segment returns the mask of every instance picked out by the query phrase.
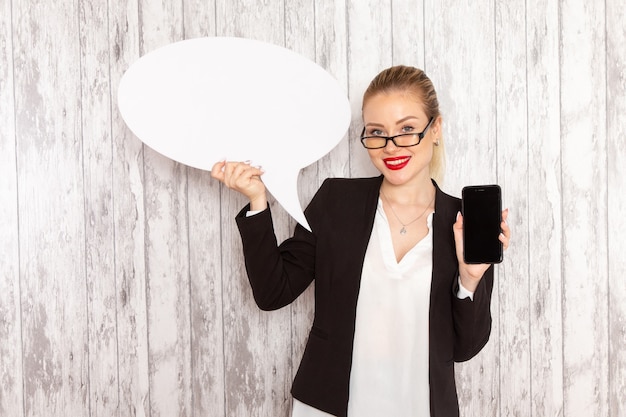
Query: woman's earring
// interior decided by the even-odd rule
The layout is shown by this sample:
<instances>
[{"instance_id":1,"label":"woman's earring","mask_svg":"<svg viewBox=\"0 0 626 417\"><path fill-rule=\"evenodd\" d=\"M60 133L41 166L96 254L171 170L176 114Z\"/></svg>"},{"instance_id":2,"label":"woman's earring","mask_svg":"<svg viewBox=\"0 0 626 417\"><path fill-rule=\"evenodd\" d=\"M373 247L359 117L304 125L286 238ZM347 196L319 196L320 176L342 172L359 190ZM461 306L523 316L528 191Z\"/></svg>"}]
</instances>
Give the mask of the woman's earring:
<instances>
[{"instance_id":1,"label":"woman's earring","mask_svg":"<svg viewBox=\"0 0 626 417\"><path fill-rule=\"evenodd\" d=\"M435 146L439 146L439 138L437 138L434 143Z\"/></svg>"}]
</instances>

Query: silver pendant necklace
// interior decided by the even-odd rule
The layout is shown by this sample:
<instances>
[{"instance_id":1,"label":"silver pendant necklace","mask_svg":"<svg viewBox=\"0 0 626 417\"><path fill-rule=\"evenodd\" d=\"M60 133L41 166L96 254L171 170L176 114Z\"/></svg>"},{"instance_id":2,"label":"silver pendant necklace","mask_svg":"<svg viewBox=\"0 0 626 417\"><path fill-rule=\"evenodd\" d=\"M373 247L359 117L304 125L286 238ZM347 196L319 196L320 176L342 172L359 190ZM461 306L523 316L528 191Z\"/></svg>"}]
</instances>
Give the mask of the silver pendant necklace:
<instances>
[{"instance_id":1,"label":"silver pendant necklace","mask_svg":"<svg viewBox=\"0 0 626 417\"><path fill-rule=\"evenodd\" d=\"M419 216L407 223L403 223L396 213L394 209L389 200L381 188L380 192L385 200L389 206L392 212L396 218L400 223L403 227L399 230L401 235L405 235L407 232L407 226L408 226L416 221L421 218L430 207L433 202L435 198L436 192L435 194L430 202Z\"/></svg>"}]
</instances>

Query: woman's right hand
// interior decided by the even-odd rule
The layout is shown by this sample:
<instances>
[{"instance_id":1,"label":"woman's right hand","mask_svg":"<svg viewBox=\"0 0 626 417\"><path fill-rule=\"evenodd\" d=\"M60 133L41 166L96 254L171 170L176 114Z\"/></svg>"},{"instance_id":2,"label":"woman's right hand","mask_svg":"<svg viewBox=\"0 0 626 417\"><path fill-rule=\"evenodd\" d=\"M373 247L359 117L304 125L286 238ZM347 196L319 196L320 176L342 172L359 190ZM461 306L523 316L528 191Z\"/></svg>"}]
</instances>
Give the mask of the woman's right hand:
<instances>
[{"instance_id":1,"label":"woman's right hand","mask_svg":"<svg viewBox=\"0 0 626 417\"><path fill-rule=\"evenodd\" d=\"M211 171L211 176L223 183L229 188L239 192L250 200L250 210L263 210L267 208L267 201L266 188L260 177L265 172L260 168L251 166L249 162L232 162L220 161L214 165Z\"/></svg>"}]
</instances>

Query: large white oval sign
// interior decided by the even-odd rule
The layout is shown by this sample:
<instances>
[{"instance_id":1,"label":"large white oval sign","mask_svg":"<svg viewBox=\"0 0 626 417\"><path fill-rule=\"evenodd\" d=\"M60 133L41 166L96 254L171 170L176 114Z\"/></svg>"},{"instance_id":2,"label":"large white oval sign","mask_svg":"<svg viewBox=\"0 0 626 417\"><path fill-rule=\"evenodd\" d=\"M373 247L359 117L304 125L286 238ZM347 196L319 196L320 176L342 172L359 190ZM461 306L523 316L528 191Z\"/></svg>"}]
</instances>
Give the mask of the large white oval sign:
<instances>
[{"instance_id":1,"label":"large white oval sign","mask_svg":"<svg viewBox=\"0 0 626 417\"><path fill-rule=\"evenodd\" d=\"M122 77L118 92L118 105L123 118L133 133L148 146L171 159L196 168L208 170L219 160L249 161L262 166L265 172L262 178L269 191L293 218L310 230L298 198L297 181L299 171L322 157L335 147L345 135L351 121L350 106L347 96L335 78L314 62L283 47L251 39L227 37L205 37L173 43L148 53L132 64Z\"/></svg>"}]
</instances>

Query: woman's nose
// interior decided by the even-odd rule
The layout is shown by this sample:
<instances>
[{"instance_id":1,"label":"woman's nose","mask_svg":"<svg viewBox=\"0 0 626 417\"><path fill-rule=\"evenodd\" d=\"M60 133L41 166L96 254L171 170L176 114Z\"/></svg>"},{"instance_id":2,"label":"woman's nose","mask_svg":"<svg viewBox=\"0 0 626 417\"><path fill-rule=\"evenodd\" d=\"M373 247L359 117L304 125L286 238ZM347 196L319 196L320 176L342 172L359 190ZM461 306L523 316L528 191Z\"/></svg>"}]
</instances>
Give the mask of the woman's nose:
<instances>
[{"instance_id":1,"label":"woman's nose","mask_svg":"<svg viewBox=\"0 0 626 417\"><path fill-rule=\"evenodd\" d=\"M392 138L388 139L384 149L385 152L393 152L397 150L398 148Z\"/></svg>"}]
</instances>

